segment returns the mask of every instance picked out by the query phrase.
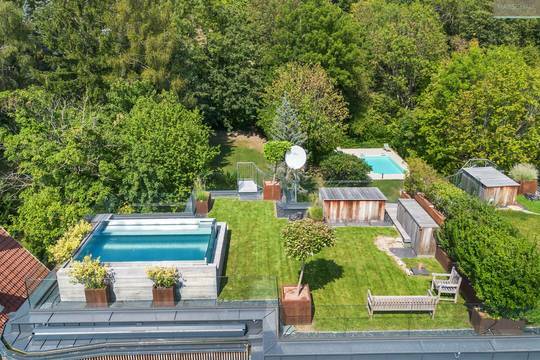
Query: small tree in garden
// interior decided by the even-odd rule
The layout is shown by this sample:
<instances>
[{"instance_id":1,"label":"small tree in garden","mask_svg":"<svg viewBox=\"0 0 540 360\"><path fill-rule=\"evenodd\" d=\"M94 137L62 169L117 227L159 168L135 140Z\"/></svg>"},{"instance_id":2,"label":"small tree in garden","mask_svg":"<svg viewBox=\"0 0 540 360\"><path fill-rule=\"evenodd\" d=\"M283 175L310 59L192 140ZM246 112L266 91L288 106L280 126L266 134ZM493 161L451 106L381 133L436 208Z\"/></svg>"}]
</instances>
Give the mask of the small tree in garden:
<instances>
[{"instance_id":1,"label":"small tree in garden","mask_svg":"<svg viewBox=\"0 0 540 360\"><path fill-rule=\"evenodd\" d=\"M288 257L295 259L301 262L301 269L298 282L297 290L299 295L301 291L301 285L303 277L306 259L320 252L323 248L335 245L335 233L328 225L308 218L299 221L289 222L282 232L282 236L286 253Z\"/></svg>"},{"instance_id":2,"label":"small tree in garden","mask_svg":"<svg viewBox=\"0 0 540 360\"><path fill-rule=\"evenodd\" d=\"M277 170L278 165L284 160L286 152L291 148L292 144L288 141L268 141L264 146L264 155L267 160L274 165L273 174L273 181L275 181Z\"/></svg>"}]
</instances>

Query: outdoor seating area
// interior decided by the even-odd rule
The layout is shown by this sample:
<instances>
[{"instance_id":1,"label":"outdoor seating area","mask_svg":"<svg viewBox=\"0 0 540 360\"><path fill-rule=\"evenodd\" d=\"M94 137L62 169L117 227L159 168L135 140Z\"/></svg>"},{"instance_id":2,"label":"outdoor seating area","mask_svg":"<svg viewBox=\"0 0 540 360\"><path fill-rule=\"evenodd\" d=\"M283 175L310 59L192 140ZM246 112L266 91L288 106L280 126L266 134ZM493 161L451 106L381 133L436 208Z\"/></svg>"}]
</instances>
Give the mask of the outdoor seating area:
<instances>
[{"instance_id":1,"label":"outdoor seating area","mask_svg":"<svg viewBox=\"0 0 540 360\"><path fill-rule=\"evenodd\" d=\"M432 273L432 283L431 290L435 290L441 299L442 301L446 298L440 295L452 295L451 301L452 299L455 304L458 298L460 286L461 286L462 278L453 266L449 274L443 273Z\"/></svg>"},{"instance_id":2,"label":"outdoor seating area","mask_svg":"<svg viewBox=\"0 0 540 360\"><path fill-rule=\"evenodd\" d=\"M430 312L432 319L434 319L436 310L440 297L432 294L431 290L428 290L427 295L419 296L374 296L369 289L367 295L367 307L370 318L372 320L374 312Z\"/></svg>"}]
</instances>

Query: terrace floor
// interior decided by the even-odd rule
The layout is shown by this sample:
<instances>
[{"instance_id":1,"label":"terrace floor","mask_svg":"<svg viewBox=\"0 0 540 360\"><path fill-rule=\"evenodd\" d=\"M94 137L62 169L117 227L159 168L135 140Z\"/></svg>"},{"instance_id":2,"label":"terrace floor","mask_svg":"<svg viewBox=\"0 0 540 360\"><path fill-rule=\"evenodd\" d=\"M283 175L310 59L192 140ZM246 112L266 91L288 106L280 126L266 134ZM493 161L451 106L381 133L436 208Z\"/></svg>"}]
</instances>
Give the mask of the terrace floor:
<instances>
[{"instance_id":1,"label":"terrace floor","mask_svg":"<svg viewBox=\"0 0 540 360\"><path fill-rule=\"evenodd\" d=\"M403 330L428 329L470 329L467 309L462 300L457 304L441 301L434 320L426 313L377 313L370 321L365 307L366 295L368 288L376 295L424 295L430 285L430 277L415 277L406 275L391 258L375 246L374 239L378 236L398 236L394 228L382 227L345 227L336 229L337 245L324 250L306 264L305 282L309 283L313 295L315 312L313 325L299 329L306 331ZM275 218L274 203L261 201L241 201L234 199L218 198L209 216L227 222L230 233L229 247L225 275L229 277L220 295L220 300L236 300L251 299L266 295L267 283L249 283L249 276L260 278L277 277L277 285L294 284L297 280L299 264L285 255L279 233L288 220ZM435 262L429 261L429 270L442 271Z\"/></svg>"}]
</instances>

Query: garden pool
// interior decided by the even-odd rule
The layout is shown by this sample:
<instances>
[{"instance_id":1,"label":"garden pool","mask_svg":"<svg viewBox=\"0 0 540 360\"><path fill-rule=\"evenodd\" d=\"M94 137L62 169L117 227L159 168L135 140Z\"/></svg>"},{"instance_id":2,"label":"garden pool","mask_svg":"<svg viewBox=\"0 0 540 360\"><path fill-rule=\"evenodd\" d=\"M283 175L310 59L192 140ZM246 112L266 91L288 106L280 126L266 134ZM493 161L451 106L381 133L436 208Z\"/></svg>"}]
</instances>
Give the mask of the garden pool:
<instances>
[{"instance_id":1,"label":"garden pool","mask_svg":"<svg viewBox=\"0 0 540 360\"><path fill-rule=\"evenodd\" d=\"M375 156L362 156L361 158L368 164L372 167L372 172L378 174L385 174L383 175L392 174L404 174L405 170L390 157L385 155L379 155Z\"/></svg>"},{"instance_id":2,"label":"garden pool","mask_svg":"<svg viewBox=\"0 0 540 360\"><path fill-rule=\"evenodd\" d=\"M95 230L75 257L76 260L81 260L85 255L90 255L94 258L99 257L102 262L137 262L160 261L212 261L213 251L213 246L215 242L215 221L176 219L135 219L133 220L111 220L102 222L99 227Z\"/></svg>"}]
</instances>

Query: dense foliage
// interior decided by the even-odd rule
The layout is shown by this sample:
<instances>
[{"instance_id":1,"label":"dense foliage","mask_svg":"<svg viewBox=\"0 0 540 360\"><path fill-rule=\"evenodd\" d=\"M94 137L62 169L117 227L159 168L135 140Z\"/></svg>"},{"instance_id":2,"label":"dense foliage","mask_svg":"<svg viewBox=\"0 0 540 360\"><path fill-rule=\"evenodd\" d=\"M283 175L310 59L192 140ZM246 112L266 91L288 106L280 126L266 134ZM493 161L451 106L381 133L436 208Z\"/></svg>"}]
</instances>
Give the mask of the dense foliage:
<instances>
[{"instance_id":1,"label":"dense foliage","mask_svg":"<svg viewBox=\"0 0 540 360\"><path fill-rule=\"evenodd\" d=\"M408 162L410 172L405 181L406 190L410 193L423 192L446 217L445 222L438 234L438 243L457 263L460 271L469 278L479 299L483 301L486 308L492 316L501 316L513 318L521 318L538 306L538 299L540 295L540 253L536 243L531 239L522 238L512 226L498 214L495 208L465 193L437 175L435 171L420 159L410 158Z\"/></svg>"},{"instance_id":2,"label":"dense foliage","mask_svg":"<svg viewBox=\"0 0 540 360\"><path fill-rule=\"evenodd\" d=\"M349 182L353 183L356 182L360 183L369 181L369 176L368 175L372 168L363 160L356 156L338 151L330 155L320 162L320 169L325 181L336 182L343 181L345 185Z\"/></svg>"},{"instance_id":3,"label":"dense foliage","mask_svg":"<svg viewBox=\"0 0 540 360\"><path fill-rule=\"evenodd\" d=\"M155 266L146 269L146 273L149 279L153 282L155 287L160 288L168 288L172 287L176 285L180 277L177 267L165 267Z\"/></svg>"},{"instance_id":4,"label":"dense foliage","mask_svg":"<svg viewBox=\"0 0 540 360\"><path fill-rule=\"evenodd\" d=\"M274 165L273 174L275 180L278 165L285 160L285 155L287 151L291 148L292 144L288 141L276 140L272 140L274 141L269 141L265 144L263 149L265 158L272 164Z\"/></svg>"},{"instance_id":5,"label":"dense foliage","mask_svg":"<svg viewBox=\"0 0 540 360\"><path fill-rule=\"evenodd\" d=\"M468 157L489 157L505 169L517 162L528 162L540 167L538 104L540 51L540 19L495 19L491 12L492 0L369 0L363 1L339 0L170 0L141 2L132 0L44 1L0 0L0 225L5 226L42 260L49 261L46 249L84 216L94 212L143 209L150 203L181 201L197 176L206 178L216 151L208 144L212 129L263 131L270 140L284 140L307 148L311 165L317 163L345 142L389 142L404 155L419 154L438 170L451 173Z\"/></svg>"},{"instance_id":6,"label":"dense foliage","mask_svg":"<svg viewBox=\"0 0 540 360\"><path fill-rule=\"evenodd\" d=\"M92 225L83 219L76 224L70 227L58 241L47 249L51 259L58 265L68 260L72 257L75 250L80 244L83 239L92 229Z\"/></svg>"}]
</instances>

